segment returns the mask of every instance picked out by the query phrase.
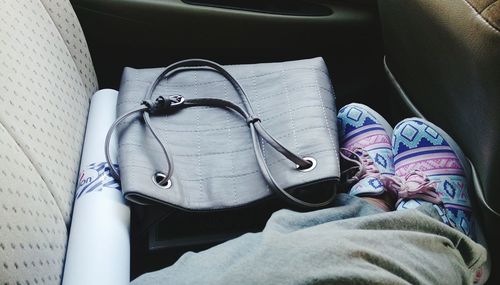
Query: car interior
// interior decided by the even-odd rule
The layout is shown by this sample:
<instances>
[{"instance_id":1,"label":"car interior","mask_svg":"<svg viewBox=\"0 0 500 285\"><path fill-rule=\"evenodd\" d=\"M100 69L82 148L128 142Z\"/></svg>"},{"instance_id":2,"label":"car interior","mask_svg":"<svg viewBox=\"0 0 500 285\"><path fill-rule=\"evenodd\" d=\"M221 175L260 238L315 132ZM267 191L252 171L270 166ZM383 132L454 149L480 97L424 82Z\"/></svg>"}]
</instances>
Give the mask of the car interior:
<instances>
[{"instance_id":1,"label":"car interior","mask_svg":"<svg viewBox=\"0 0 500 285\"><path fill-rule=\"evenodd\" d=\"M500 170L500 1L492 0L124 0L0 0L0 264L0 284L60 284L62 280L74 198L90 98L99 89L109 88L119 90L123 67L145 68L162 67L186 58L204 58L226 65L233 64L275 62L320 57L325 60L335 92L337 109L351 102L363 103L378 111L392 124L413 116L429 119L454 137L470 161L473 171L471 190L478 218L485 235L492 264L490 277L487 284L498 284L500 248L496 242L500 237L495 227L500 223L500 183L496 176ZM131 203L131 249L130 279L171 265L185 252L202 250L246 233L260 231L272 213L284 206L280 200L270 199L252 206L221 212L193 213L173 210L161 205L142 206Z\"/></svg>"}]
</instances>

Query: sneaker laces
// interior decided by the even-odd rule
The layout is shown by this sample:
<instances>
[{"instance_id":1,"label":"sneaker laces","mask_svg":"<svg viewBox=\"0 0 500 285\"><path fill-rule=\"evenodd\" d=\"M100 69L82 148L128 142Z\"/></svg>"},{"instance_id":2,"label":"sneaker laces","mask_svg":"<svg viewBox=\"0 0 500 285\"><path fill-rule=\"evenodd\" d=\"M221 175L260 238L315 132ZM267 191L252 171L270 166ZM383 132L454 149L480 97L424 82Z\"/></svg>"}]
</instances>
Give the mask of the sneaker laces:
<instances>
[{"instance_id":1,"label":"sneaker laces","mask_svg":"<svg viewBox=\"0 0 500 285\"><path fill-rule=\"evenodd\" d=\"M373 160L367 152L367 151L361 148L356 148L352 150L345 148L340 148L340 154L343 159L354 164L355 165L343 171L342 171L341 175L347 177L346 180L347 185L352 185L350 184L356 183L361 180L368 176L378 178L380 177L380 172ZM351 173L356 170L358 170L352 176L348 177L349 173Z\"/></svg>"},{"instance_id":2,"label":"sneaker laces","mask_svg":"<svg viewBox=\"0 0 500 285\"><path fill-rule=\"evenodd\" d=\"M392 175L382 175L380 178L385 187L390 191L397 194L398 200L395 207L397 207L403 199L419 199L427 201L434 204L442 205L442 201L436 190L436 183L431 181L422 170L416 169L406 174L404 178Z\"/></svg>"}]
</instances>

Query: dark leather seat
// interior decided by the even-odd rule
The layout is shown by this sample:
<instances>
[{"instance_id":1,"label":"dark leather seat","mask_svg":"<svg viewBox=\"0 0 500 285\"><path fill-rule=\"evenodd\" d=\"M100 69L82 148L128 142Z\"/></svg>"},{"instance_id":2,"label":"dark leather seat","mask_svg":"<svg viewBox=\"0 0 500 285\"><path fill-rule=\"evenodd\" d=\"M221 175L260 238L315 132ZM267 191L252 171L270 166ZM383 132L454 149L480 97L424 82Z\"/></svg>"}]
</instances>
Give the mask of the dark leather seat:
<instances>
[{"instance_id":1,"label":"dark leather seat","mask_svg":"<svg viewBox=\"0 0 500 285\"><path fill-rule=\"evenodd\" d=\"M477 171L476 183L484 195L484 199L495 211L500 212L500 33L500 0L379 0L379 6L382 23L386 58L386 68L390 79L398 91L399 96L416 115L421 115L445 129L457 140ZM497 249L494 241L500 236L494 232L492 225L498 224L500 219L482 205L494 268Z\"/></svg>"}]
</instances>

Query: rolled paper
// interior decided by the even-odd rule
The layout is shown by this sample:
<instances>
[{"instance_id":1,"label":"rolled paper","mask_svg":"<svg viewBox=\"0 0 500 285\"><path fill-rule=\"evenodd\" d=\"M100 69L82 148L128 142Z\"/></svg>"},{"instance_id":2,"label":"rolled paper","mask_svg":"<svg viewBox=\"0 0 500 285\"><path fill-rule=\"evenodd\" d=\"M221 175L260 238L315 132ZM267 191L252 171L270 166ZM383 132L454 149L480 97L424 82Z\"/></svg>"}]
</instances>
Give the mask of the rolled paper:
<instances>
[{"instance_id":1,"label":"rolled paper","mask_svg":"<svg viewBox=\"0 0 500 285\"><path fill-rule=\"evenodd\" d=\"M81 160L70 231L63 278L63 285L113 285L130 284L130 209L126 204L121 191L119 183L113 179L109 173L109 166L106 162L104 149L105 139L108 129L116 118L116 108L118 91L109 89L104 89L96 92L91 99ZM113 162L117 162L117 148L116 137L111 141L111 155Z\"/></svg>"}]
</instances>

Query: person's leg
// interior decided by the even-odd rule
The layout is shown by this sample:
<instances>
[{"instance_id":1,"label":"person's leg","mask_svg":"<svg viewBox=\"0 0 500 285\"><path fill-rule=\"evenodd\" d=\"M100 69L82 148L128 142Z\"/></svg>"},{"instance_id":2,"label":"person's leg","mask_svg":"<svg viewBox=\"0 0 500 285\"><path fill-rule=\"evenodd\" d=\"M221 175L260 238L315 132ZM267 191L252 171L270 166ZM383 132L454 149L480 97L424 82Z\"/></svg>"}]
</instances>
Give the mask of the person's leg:
<instances>
[{"instance_id":1,"label":"person's leg","mask_svg":"<svg viewBox=\"0 0 500 285\"><path fill-rule=\"evenodd\" d=\"M343 158L344 163L348 169L343 173L346 178L347 192L352 195L360 197L375 206L386 211L392 210L395 202L395 195L385 190L383 183L379 178L384 175L394 175L394 167L391 140L393 130L385 119L379 114L368 106L356 103L352 103L340 109L337 116L340 146L340 153Z\"/></svg>"},{"instance_id":2,"label":"person's leg","mask_svg":"<svg viewBox=\"0 0 500 285\"><path fill-rule=\"evenodd\" d=\"M400 210L415 208L428 203L439 211L443 222L457 229L476 240L482 236L473 218L470 200L468 194L468 185L470 174L468 170L468 162L456 142L440 128L425 120L414 118L403 120L393 131L383 117L365 105L358 104L350 104L339 110L338 119L342 158L354 165L346 173L349 194L358 196L385 210L393 208ZM478 271L477 280L483 283L488 276L488 263ZM391 153L387 154L388 147Z\"/></svg>"},{"instance_id":3,"label":"person's leg","mask_svg":"<svg viewBox=\"0 0 500 285\"><path fill-rule=\"evenodd\" d=\"M430 204L413 210L385 213L395 202L395 191L387 191L383 177L395 175L389 136L392 132L381 117L372 110L363 105L353 104L339 110L339 126L343 156L354 165L347 173L350 194L361 198L339 194L332 208L306 213L300 213L284 210L274 213L262 233L248 234L198 254L188 253L171 267L141 276L132 284L196 284L323 284L327 283L350 284L471 284L476 269L485 261L486 253L485 249L460 232L444 224L437 209Z\"/></svg>"},{"instance_id":4,"label":"person's leg","mask_svg":"<svg viewBox=\"0 0 500 285\"><path fill-rule=\"evenodd\" d=\"M379 208L384 211L387 212L392 210L392 204L390 199L389 198L387 199L384 197L360 197L361 199L366 201L376 207Z\"/></svg>"},{"instance_id":5,"label":"person's leg","mask_svg":"<svg viewBox=\"0 0 500 285\"><path fill-rule=\"evenodd\" d=\"M397 124L393 136L393 151L395 162L395 180L387 186L398 188L394 191L402 192L396 206L397 210L414 208L426 203L436 204L442 207L446 214L452 226L469 236L473 236L473 222L471 203L468 191L468 182L470 175L466 170L467 162L457 143L442 130L428 121L417 118L409 118Z\"/></svg>"},{"instance_id":6,"label":"person's leg","mask_svg":"<svg viewBox=\"0 0 500 285\"><path fill-rule=\"evenodd\" d=\"M394 192L398 192L399 198L396 205L396 210L402 210L414 208L427 204L434 205L441 214L443 222L460 231L475 240L484 244L481 231L474 217L469 192L469 183L471 175L468 161L458 145L446 132L430 122L419 118L409 118L397 124L394 130L392 140L395 165L395 176L386 181L386 187L394 188ZM477 273L479 283L484 283L488 276L488 263Z\"/></svg>"},{"instance_id":7,"label":"person's leg","mask_svg":"<svg viewBox=\"0 0 500 285\"><path fill-rule=\"evenodd\" d=\"M262 232L246 234L240 237L199 253L186 253L172 266L159 271L143 275L132 282L133 285L178 284L471 284L472 272L483 262L486 255L485 250L466 236L442 223L436 211L431 207L421 209L386 213L361 199L343 194L339 194L332 208L306 213L300 213L287 210L278 211L272 216Z\"/></svg>"}]
</instances>

